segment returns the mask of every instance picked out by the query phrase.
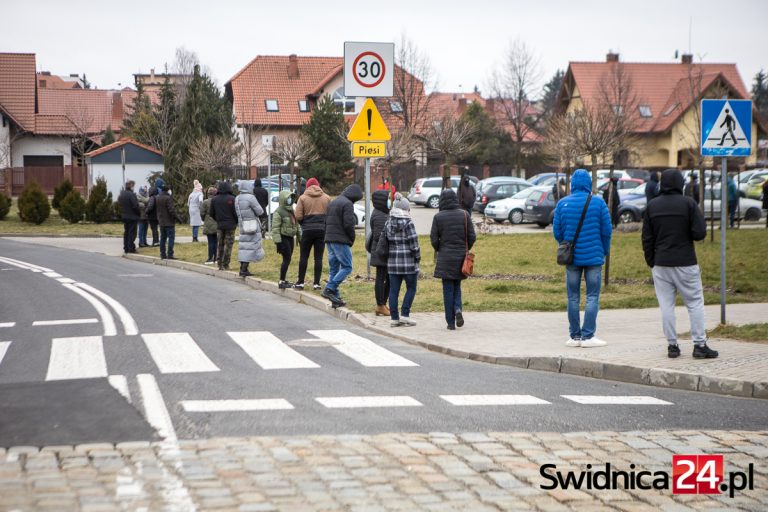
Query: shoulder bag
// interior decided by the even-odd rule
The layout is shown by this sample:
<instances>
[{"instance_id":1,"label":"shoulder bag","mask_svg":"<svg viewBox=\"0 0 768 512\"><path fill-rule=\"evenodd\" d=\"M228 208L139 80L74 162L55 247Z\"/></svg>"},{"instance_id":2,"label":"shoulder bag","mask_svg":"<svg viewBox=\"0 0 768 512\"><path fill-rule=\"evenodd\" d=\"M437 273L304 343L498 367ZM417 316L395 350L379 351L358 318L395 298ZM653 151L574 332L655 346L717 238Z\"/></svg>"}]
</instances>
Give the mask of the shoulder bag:
<instances>
[{"instance_id":1,"label":"shoulder bag","mask_svg":"<svg viewBox=\"0 0 768 512\"><path fill-rule=\"evenodd\" d=\"M242 220L242 215L239 206L239 202L236 198L235 205L238 216L241 218L241 226L240 230L241 234L251 235L261 231L258 218L251 219L247 220Z\"/></svg>"},{"instance_id":2,"label":"shoulder bag","mask_svg":"<svg viewBox=\"0 0 768 512\"><path fill-rule=\"evenodd\" d=\"M574 237L572 241L565 240L559 244L557 251L557 263L560 265L571 265L574 257L574 250L588 207L592 197L591 193L589 193L584 206Z\"/></svg>"},{"instance_id":3,"label":"shoulder bag","mask_svg":"<svg viewBox=\"0 0 768 512\"><path fill-rule=\"evenodd\" d=\"M469 215L465 213L465 256L464 260L462 264L461 272L464 277L470 277L473 273L475 254L469 250L468 245L468 223Z\"/></svg>"}]
</instances>

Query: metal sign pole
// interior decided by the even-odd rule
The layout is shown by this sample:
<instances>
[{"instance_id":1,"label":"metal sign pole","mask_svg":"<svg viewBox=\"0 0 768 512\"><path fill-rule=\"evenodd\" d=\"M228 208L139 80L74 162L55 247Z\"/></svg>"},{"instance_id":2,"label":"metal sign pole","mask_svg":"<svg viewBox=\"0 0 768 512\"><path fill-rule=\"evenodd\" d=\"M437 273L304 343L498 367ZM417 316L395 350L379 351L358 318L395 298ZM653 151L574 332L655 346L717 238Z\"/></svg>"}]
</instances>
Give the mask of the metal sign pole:
<instances>
[{"instance_id":1,"label":"metal sign pole","mask_svg":"<svg viewBox=\"0 0 768 512\"><path fill-rule=\"evenodd\" d=\"M723 157L721 171L721 225L720 270L720 298L721 314L720 323L726 325L726 234L728 201L727 192L727 179L726 175L727 169L727 157Z\"/></svg>"},{"instance_id":2,"label":"metal sign pole","mask_svg":"<svg viewBox=\"0 0 768 512\"><path fill-rule=\"evenodd\" d=\"M365 174L365 236L366 242L370 234L371 227L370 224L370 218L371 192L370 194L371 182L370 158L364 158ZM371 275L370 254L368 254L367 261L367 278L370 279Z\"/></svg>"}]
</instances>

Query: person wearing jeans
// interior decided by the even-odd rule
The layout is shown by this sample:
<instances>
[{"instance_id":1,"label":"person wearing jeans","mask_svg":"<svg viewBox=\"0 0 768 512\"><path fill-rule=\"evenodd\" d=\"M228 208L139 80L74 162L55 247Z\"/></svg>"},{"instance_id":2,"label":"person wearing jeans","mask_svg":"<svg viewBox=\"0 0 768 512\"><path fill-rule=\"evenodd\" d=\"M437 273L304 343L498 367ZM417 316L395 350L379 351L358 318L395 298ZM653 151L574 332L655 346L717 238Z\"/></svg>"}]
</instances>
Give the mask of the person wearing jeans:
<instances>
[{"instance_id":1,"label":"person wearing jeans","mask_svg":"<svg viewBox=\"0 0 768 512\"><path fill-rule=\"evenodd\" d=\"M567 311L569 323L569 336L565 346L586 348L603 346L607 343L595 336L597 326L596 322L599 306L602 266L609 251L612 233L612 224L607 205L601 197L595 196L589 199L592 193L592 180L589 172L583 169L577 169L571 178L571 194L561 199L556 205L553 222L553 234L558 243L568 240L574 243L572 264L566 266ZM583 324L580 318L580 288L582 277L586 283L587 298ZM577 238L576 232L583 216L583 222Z\"/></svg>"},{"instance_id":2,"label":"person wearing jeans","mask_svg":"<svg viewBox=\"0 0 768 512\"><path fill-rule=\"evenodd\" d=\"M335 308L345 304L339 293L339 285L352 271L352 253L351 248L355 240L355 227L357 223L357 218L354 211L354 203L363 198L363 192L359 185L354 184L347 187L340 196L333 200L328 207L325 220L325 241L328 254L330 272L328 284L321 294L325 298L331 301Z\"/></svg>"},{"instance_id":3,"label":"person wearing jeans","mask_svg":"<svg viewBox=\"0 0 768 512\"><path fill-rule=\"evenodd\" d=\"M442 279L443 298L444 302L445 318L448 326L463 326L462 299L461 280L455 279Z\"/></svg>"},{"instance_id":4,"label":"person wearing jeans","mask_svg":"<svg viewBox=\"0 0 768 512\"><path fill-rule=\"evenodd\" d=\"M340 300L340 296L338 290L340 285L352 271L352 255L351 246L340 243L327 243L326 246L329 262L329 279L326 287L323 293L325 297L326 291Z\"/></svg>"}]
</instances>

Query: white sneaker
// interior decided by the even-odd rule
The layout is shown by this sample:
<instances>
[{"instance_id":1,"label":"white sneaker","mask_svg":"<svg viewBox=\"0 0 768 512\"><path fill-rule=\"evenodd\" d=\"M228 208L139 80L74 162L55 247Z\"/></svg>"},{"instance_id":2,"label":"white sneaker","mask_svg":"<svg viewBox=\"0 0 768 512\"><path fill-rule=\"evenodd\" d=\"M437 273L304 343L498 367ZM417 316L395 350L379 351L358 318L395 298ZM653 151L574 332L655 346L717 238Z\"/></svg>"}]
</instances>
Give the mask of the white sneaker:
<instances>
[{"instance_id":1,"label":"white sneaker","mask_svg":"<svg viewBox=\"0 0 768 512\"><path fill-rule=\"evenodd\" d=\"M415 326L416 322L405 316L401 316L400 321L402 325L409 326Z\"/></svg>"},{"instance_id":2,"label":"white sneaker","mask_svg":"<svg viewBox=\"0 0 768 512\"><path fill-rule=\"evenodd\" d=\"M587 340L581 340L580 346L583 348L589 348L606 346L608 343L595 337L593 337Z\"/></svg>"},{"instance_id":3,"label":"white sneaker","mask_svg":"<svg viewBox=\"0 0 768 512\"><path fill-rule=\"evenodd\" d=\"M391 320L390 325L392 327L398 327L406 324L400 320Z\"/></svg>"},{"instance_id":4,"label":"white sneaker","mask_svg":"<svg viewBox=\"0 0 768 512\"><path fill-rule=\"evenodd\" d=\"M581 347L581 340L579 340L570 338L566 341L565 345L569 347Z\"/></svg>"}]
</instances>

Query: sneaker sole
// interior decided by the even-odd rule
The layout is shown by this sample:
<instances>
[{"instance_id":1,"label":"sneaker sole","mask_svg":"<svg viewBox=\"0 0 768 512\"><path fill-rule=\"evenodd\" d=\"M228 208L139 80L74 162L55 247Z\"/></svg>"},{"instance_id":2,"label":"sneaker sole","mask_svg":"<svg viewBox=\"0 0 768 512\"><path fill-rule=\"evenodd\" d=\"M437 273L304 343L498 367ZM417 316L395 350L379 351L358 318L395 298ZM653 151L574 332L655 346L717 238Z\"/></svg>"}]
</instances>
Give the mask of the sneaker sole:
<instances>
[{"instance_id":1,"label":"sneaker sole","mask_svg":"<svg viewBox=\"0 0 768 512\"><path fill-rule=\"evenodd\" d=\"M463 315L461 312L457 312L459 313L456 313L456 327L463 327L464 323Z\"/></svg>"}]
</instances>

